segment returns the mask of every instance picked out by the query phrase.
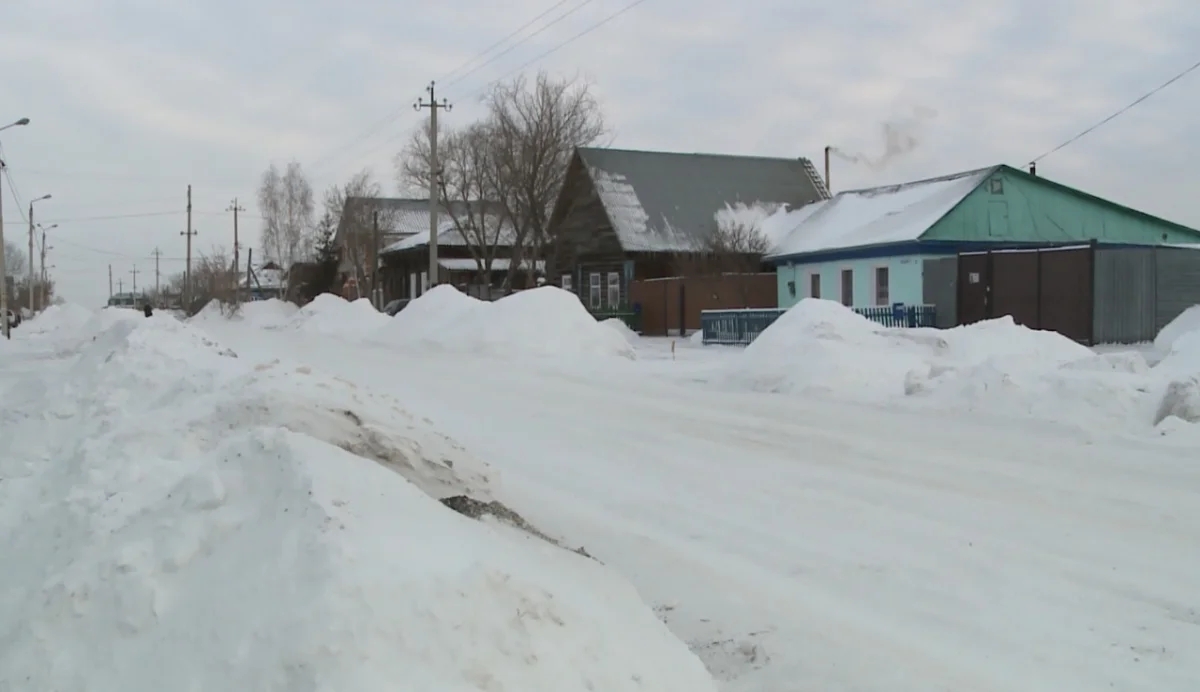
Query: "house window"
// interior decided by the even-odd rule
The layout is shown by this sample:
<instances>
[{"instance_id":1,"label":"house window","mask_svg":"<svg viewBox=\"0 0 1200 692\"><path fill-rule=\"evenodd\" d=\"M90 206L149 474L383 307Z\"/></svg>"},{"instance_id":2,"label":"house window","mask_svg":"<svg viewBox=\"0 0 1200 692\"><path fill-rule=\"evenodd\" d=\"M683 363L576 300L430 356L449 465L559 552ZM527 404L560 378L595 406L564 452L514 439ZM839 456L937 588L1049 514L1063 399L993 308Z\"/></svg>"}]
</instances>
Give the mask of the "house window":
<instances>
[{"instance_id":1,"label":"house window","mask_svg":"<svg viewBox=\"0 0 1200 692\"><path fill-rule=\"evenodd\" d=\"M878 306L885 306L890 305L889 267L877 267L875 270L875 304Z\"/></svg>"},{"instance_id":2,"label":"house window","mask_svg":"<svg viewBox=\"0 0 1200 692\"><path fill-rule=\"evenodd\" d=\"M796 281L788 281L787 286L789 292L789 296L795 299L796 295Z\"/></svg>"},{"instance_id":3,"label":"house window","mask_svg":"<svg viewBox=\"0 0 1200 692\"><path fill-rule=\"evenodd\" d=\"M610 309L619 307L621 303L621 275L617 272L609 272L607 275L607 304Z\"/></svg>"},{"instance_id":4,"label":"house window","mask_svg":"<svg viewBox=\"0 0 1200 692\"><path fill-rule=\"evenodd\" d=\"M562 274L560 281L560 285L563 290L569 291L573 291L572 278L572 274Z\"/></svg>"},{"instance_id":5,"label":"house window","mask_svg":"<svg viewBox=\"0 0 1200 692\"><path fill-rule=\"evenodd\" d=\"M812 273L809 278L809 294L811 298L817 299L821 298L821 278L819 273Z\"/></svg>"},{"instance_id":6,"label":"house window","mask_svg":"<svg viewBox=\"0 0 1200 692\"><path fill-rule=\"evenodd\" d=\"M989 181L989 192L992 194L1003 194L1004 191L1003 178L991 178Z\"/></svg>"},{"instance_id":7,"label":"house window","mask_svg":"<svg viewBox=\"0 0 1200 692\"><path fill-rule=\"evenodd\" d=\"M589 276L589 307L594 310L601 308L602 294L602 290L601 277L600 273L592 272Z\"/></svg>"},{"instance_id":8,"label":"house window","mask_svg":"<svg viewBox=\"0 0 1200 692\"><path fill-rule=\"evenodd\" d=\"M844 269L841 273L841 301L844 306L852 307L854 303L853 288L853 269Z\"/></svg>"}]
</instances>

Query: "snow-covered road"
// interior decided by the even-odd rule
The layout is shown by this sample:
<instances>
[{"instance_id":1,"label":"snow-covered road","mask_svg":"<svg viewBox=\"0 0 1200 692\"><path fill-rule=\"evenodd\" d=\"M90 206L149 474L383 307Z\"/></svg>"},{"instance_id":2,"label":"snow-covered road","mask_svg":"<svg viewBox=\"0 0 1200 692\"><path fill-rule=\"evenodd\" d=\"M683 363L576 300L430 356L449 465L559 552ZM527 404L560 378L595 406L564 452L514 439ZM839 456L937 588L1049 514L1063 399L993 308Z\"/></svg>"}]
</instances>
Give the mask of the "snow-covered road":
<instances>
[{"instance_id":1,"label":"snow-covered road","mask_svg":"<svg viewBox=\"0 0 1200 692\"><path fill-rule=\"evenodd\" d=\"M1041 424L1001 425L978 416L894 410L795 397L730 393L665 378L665 363L598 366L585 375L463 355L411 355L368 346L229 325L211 328L245 358L300 360L398 398L484 458L502 474L496 495L544 529L586 549L625 574L731 690L820 690L954 691L1196 690L1200 678L1200 468L1194 451L1182 446L1068 431Z\"/></svg>"}]
</instances>

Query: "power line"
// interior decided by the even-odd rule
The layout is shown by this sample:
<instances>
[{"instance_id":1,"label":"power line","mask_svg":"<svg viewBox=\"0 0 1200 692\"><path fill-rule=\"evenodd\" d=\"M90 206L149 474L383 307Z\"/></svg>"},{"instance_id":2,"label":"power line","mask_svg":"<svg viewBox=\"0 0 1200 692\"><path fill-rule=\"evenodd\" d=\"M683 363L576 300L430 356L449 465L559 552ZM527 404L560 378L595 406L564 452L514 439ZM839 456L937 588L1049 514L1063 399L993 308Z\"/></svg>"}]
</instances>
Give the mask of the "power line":
<instances>
[{"instance_id":1,"label":"power line","mask_svg":"<svg viewBox=\"0 0 1200 692\"><path fill-rule=\"evenodd\" d=\"M469 92L468 97L477 95L490 86L524 70L534 64L572 43L600 28L647 1L648 0L634 0L602 20L586 28L568 39L537 55L525 63L505 74L482 85L473 92Z\"/></svg>"},{"instance_id":2,"label":"power line","mask_svg":"<svg viewBox=\"0 0 1200 692\"><path fill-rule=\"evenodd\" d=\"M313 171L320 166L355 148L360 144L371 138L396 121L404 111L405 107L399 107L371 126L362 134L339 147L330 150L316 159L308 168ZM450 82L454 84L506 54L516 47L531 39L594 0L583 0L580 4L573 8L532 34L524 38L488 60ZM454 70L450 74L460 70L527 28L570 0L561 0L506 37Z\"/></svg>"},{"instance_id":3,"label":"power line","mask_svg":"<svg viewBox=\"0 0 1200 692\"><path fill-rule=\"evenodd\" d=\"M550 22L546 24L530 35L515 43L486 61L464 74L447 83L444 87L449 87L462 81L466 78L500 58L573 14L595 0L583 0L579 4L570 9Z\"/></svg>"},{"instance_id":4,"label":"power line","mask_svg":"<svg viewBox=\"0 0 1200 692\"><path fill-rule=\"evenodd\" d=\"M558 8L571 0L559 0L556 3L524 24L520 27L482 51L478 54L449 72L437 78L435 81L441 81L449 78L478 59L484 57L493 50L519 34L532 25Z\"/></svg>"},{"instance_id":5,"label":"power line","mask_svg":"<svg viewBox=\"0 0 1200 692\"><path fill-rule=\"evenodd\" d=\"M1033 164L1050 155L1055 153L1103 126L1137 106L1159 92L1196 70L1200 68L1200 60L1155 88L1151 90L1117 111L1050 150L1030 160L1029 164Z\"/></svg>"}]
</instances>

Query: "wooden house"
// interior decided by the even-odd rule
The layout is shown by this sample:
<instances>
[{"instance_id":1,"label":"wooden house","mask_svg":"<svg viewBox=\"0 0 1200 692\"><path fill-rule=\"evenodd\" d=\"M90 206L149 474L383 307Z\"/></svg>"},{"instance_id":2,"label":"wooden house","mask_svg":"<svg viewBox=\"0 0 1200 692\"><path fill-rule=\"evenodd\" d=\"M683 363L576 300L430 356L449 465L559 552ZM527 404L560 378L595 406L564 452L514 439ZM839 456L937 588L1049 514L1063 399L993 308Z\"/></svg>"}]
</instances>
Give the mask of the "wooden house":
<instances>
[{"instance_id":1,"label":"wooden house","mask_svg":"<svg viewBox=\"0 0 1200 692\"><path fill-rule=\"evenodd\" d=\"M611 312L630 309L629 288L632 281L680 275L678 257L699 251L717 231L717 214L731 205L795 208L830 197L823 180L809 159L640 151L579 147L571 159L562 190L552 212L547 233L552 240L549 281L576 293L592 312Z\"/></svg>"}]
</instances>

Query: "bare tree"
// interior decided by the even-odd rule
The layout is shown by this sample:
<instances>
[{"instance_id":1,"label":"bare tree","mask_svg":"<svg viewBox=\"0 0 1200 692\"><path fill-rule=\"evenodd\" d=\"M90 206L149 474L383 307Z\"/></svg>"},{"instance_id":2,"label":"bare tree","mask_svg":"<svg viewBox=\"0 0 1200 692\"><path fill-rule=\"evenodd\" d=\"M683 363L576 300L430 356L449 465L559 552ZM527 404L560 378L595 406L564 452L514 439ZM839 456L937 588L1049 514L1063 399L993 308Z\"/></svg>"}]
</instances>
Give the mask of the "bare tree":
<instances>
[{"instance_id":1,"label":"bare tree","mask_svg":"<svg viewBox=\"0 0 1200 692\"><path fill-rule=\"evenodd\" d=\"M294 263L303 259L311 251L313 227L314 199L312 189L298 161L291 161L281 175L274 163L263 173L258 192L258 207L263 220L261 241L268 258L278 263L285 271Z\"/></svg>"},{"instance_id":2,"label":"bare tree","mask_svg":"<svg viewBox=\"0 0 1200 692\"><path fill-rule=\"evenodd\" d=\"M188 276L182 272L169 276L165 282L164 289L166 293L182 296L187 295L191 297L191 303L180 306L189 315L194 315L214 300L219 301L222 313L227 316L235 315L240 309L240 303L235 299L239 290L240 274L232 265L232 253L223 247L214 247L208 253L200 252L193 261L190 276L190 287L186 285Z\"/></svg>"},{"instance_id":3,"label":"bare tree","mask_svg":"<svg viewBox=\"0 0 1200 692\"><path fill-rule=\"evenodd\" d=\"M374 227L377 213L380 230L384 233L395 226L397 218L393 210L375 202L382 197L382 186L377 182L369 169L363 169L343 184L330 186L325 192L323 198L324 215L338 232L340 249L351 264L360 293L374 267L367 265L376 260ZM316 237L310 259L314 261L321 261L321 239Z\"/></svg>"},{"instance_id":4,"label":"bare tree","mask_svg":"<svg viewBox=\"0 0 1200 692\"><path fill-rule=\"evenodd\" d=\"M562 187L569 161L575 149L597 142L607 132L600 105L587 82L577 78L556 78L540 71L531 82L523 76L495 86L485 99L488 112L487 129L496 168L496 197L515 229L514 255L507 283L511 283L518 268L523 265L534 271L536 261L554 257L552 249L557 240L548 236L548 223L553 206ZM556 268L548 267L548 273L556 272Z\"/></svg>"},{"instance_id":5,"label":"bare tree","mask_svg":"<svg viewBox=\"0 0 1200 692\"><path fill-rule=\"evenodd\" d=\"M500 247L511 245L514 240L513 228L497 202L499 193L491 128L487 122L477 122L460 129L439 132L439 161L441 173L437 180L440 206L464 242L476 264L478 276L477 282L482 286L490 286L492 269ZM408 145L395 159L398 183L402 185L428 189L430 181L430 132L428 126L413 133Z\"/></svg>"},{"instance_id":6,"label":"bare tree","mask_svg":"<svg viewBox=\"0 0 1200 692\"><path fill-rule=\"evenodd\" d=\"M25 275L28 267L26 254L18 243L10 241L6 241L4 245L5 261L5 270L8 276L20 277Z\"/></svg>"}]
</instances>

